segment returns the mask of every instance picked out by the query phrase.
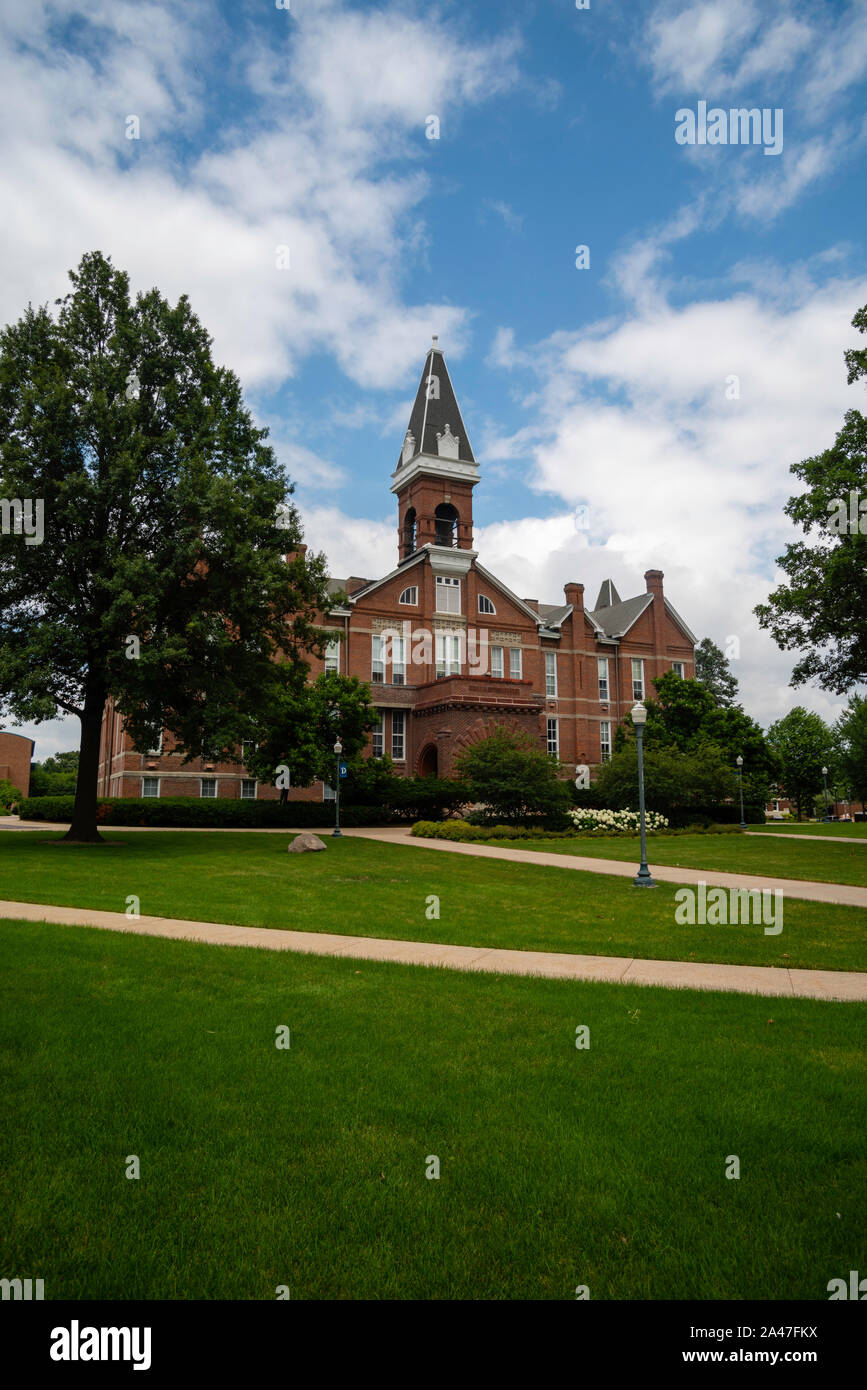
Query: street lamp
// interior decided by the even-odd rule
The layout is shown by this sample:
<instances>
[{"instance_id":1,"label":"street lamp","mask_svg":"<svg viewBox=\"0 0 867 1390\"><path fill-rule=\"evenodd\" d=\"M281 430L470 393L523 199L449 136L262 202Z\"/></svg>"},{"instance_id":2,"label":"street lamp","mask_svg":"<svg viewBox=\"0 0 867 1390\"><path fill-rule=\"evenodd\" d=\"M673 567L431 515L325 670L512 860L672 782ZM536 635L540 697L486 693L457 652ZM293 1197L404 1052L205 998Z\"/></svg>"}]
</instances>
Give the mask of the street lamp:
<instances>
[{"instance_id":1,"label":"street lamp","mask_svg":"<svg viewBox=\"0 0 867 1390\"><path fill-rule=\"evenodd\" d=\"M655 887L656 885L651 876L646 860L646 839L643 752L643 730L647 717L646 707L640 701L634 705L631 712L633 723L636 730L638 750L638 768L641 862L638 874L633 881L634 886Z\"/></svg>"},{"instance_id":2,"label":"street lamp","mask_svg":"<svg viewBox=\"0 0 867 1390\"><path fill-rule=\"evenodd\" d=\"M340 828L339 813L340 785L340 756L343 750L343 745L338 737L334 745L334 752L336 759L335 804L335 828L333 832L333 837L341 837L342 833Z\"/></svg>"},{"instance_id":3,"label":"street lamp","mask_svg":"<svg viewBox=\"0 0 867 1390\"><path fill-rule=\"evenodd\" d=\"M830 822L830 818L828 810L828 797L827 780L828 768L824 765L822 769L824 793L825 810L825 814L823 818L823 822Z\"/></svg>"},{"instance_id":4,"label":"street lamp","mask_svg":"<svg viewBox=\"0 0 867 1390\"><path fill-rule=\"evenodd\" d=\"M740 827L742 830L746 829L746 824L744 816L743 793L742 770L744 759L739 754L736 760L738 771L738 778L740 805L740 816L741 814Z\"/></svg>"}]
</instances>

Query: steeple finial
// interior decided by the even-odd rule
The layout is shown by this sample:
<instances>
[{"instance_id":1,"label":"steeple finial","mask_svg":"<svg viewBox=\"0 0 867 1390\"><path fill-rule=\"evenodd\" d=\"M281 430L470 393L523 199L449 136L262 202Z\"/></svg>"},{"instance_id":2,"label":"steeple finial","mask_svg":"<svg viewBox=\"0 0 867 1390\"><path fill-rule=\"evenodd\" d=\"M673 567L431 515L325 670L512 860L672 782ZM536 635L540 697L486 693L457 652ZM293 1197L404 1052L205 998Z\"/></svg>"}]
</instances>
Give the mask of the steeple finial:
<instances>
[{"instance_id":1,"label":"steeple finial","mask_svg":"<svg viewBox=\"0 0 867 1390\"><path fill-rule=\"evenodd\" d=\"M432 348L435 352L439 350L438 345L438 334L432 334Z\"/></svg>"}]
</instances>

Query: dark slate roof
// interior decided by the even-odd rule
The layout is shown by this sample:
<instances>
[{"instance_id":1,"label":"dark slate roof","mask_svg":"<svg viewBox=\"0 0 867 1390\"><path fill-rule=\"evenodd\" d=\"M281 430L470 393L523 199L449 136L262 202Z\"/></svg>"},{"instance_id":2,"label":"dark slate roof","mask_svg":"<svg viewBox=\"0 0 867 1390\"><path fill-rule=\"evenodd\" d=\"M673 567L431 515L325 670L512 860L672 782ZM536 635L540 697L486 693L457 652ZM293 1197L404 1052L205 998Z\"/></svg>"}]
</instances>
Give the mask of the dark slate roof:
<instances>
[{"instance_id":1,"label":"dark slate roof","mask_svg":"<svg viewBox=\"0 0 867 1390\"><path fill-rule=\"evenodd\" d=\"M592 610L591 615L608 637L621 637L625 634L653 600L652 593L645 593L633 598Z\"/></svg>"},{"instance_id":2,"label":"dark slate roof","mask_svg":"<svg viewBox=\"0 0 867 1390\"><path fill-rule=\"evenodd\" d=\"M612 581L608 579L603 582L600 590L595 607L594 612L603 608L608 608L621 603L620 597Z\"/></svg>"},{"instance_id":3,"label":"dark slate roof","mask_svg":"<svg viewBox=\"0 0 867 1390\"><path fill-rule=\"evenodd\" d=\"M459 459L466 462L476 463L473 455L442 351L437 347L431 347L427 355L410 417L408 429L413 433L416 452L438 457L437 433L443 433L447 423L452 433L459 438ZM429 375L439 378L439 398L433 397L427 399ZM401 461L403 443L402 439L398 467ZM424 439L421 438L424 421Z\"/></svg>"},{"instance_id":4,"label":"dark slate roof","mask_svg":"<svg viewBox=\"0 0 867 1390\"><path fill-rule=\"evenodd\" d=\"M562 623L571 610L571 605L548 605L539 603L539 616L548 627L557 627Z\"/></svg>"}]
</instances>

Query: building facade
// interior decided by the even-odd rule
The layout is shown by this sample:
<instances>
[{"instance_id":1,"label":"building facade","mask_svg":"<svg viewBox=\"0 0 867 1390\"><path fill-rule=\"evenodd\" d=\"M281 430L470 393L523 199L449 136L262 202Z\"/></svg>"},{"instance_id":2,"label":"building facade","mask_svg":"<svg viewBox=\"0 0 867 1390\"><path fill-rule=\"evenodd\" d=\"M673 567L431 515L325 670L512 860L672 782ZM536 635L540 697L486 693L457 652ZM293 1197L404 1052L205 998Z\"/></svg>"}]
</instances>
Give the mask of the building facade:
<instances>
[{"instance_id":1,"label":"building facade","mask_svg":"<svg viewBox=\"0 0 867 1390\"><path fill-rule=\"evenodd\" d=\"M9 780L26 798L29 794L30 778L30 770L34 746L34 741L27 737L7 732L0 731L0 780Z\"/></svg>"},{"instance_id":2,"label":"building facade","mask_svg":"<svg viewBox=\"0 0 867 1390\"><path fill-rule=\"evenodd\" d=\"M368 743L371 756L389 755L403 774L451 776L461 749L498 723L521 729L570 767L603 763L612 751L614 730L637 699L653 696L652 680L673 667L685 678L693 677L695 637L664 594L662 570L646 571L644 592L622 601L611 579L603 583L593 608L586 607L583 583L566 582L561 602L549 603L516 594L484 566L474 546L473 497L480 476L437 338L428 352L391 486L397 504L398 528L393 568L379 578L351 577L328 582L336 605L319 620L334 636L323 661L311 661L311 678L328 669L369 682L380 720ZM182 763L166 739L148 753L136 754L122 728L120 716L109 703L104 719L99 788L104 796L162 796L279 797L278 789L253 782L246 774L240 749L238 763ZM291 799L330 799L334 789L321 785L290 790Z\"/></svg>"}]
</instances>

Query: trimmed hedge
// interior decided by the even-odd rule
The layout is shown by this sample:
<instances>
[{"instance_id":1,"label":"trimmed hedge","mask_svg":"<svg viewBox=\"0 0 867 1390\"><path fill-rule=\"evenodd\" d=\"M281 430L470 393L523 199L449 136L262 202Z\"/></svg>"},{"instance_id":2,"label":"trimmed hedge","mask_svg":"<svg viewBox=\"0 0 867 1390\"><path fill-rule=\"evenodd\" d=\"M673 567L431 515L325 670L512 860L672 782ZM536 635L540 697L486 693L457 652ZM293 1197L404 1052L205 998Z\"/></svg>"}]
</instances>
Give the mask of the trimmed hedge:
<instances>
[{"instance_id":1,"label":"trimmed hedge","mask_svg":"<svg viewBox=\"0 0 867 1390\"><path fill-rule=\"evenodd\" d=\"M290 827L331 828L335 824L334 802L311 802L247 801L223 798L109 798L98 801L97 818L100 825L122 826L255 828ZM68 822L72 817L74 797L30 797L19 804L20 819ZM394 824L399 818L382 807L364 806L345 806L341 803L341 824L350 827Z\"/></svg>"},{"instance_id":2,"label":"trimmed hedge","mask_svg":"<svg viewBox=\"0 0 867 1390\"><path fill-rule=\"evenodd\" d=\"M603 830L589 830L551 831L536 827L529 828L512 825L483 826L471 824L467 821L453 820L445 822L421 821L414 824L410 832L412 836L467 842L482 842L494 839L523 840L575 840L604 838L639 839L639 831L630 832ZM734 825L713 825L708 827L693 826L647 832L647 839L693 834L740 834L739 827Z\"/></svg>"}]
</instances>

